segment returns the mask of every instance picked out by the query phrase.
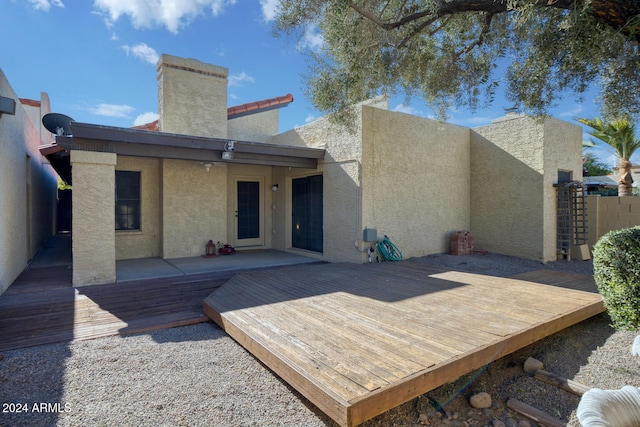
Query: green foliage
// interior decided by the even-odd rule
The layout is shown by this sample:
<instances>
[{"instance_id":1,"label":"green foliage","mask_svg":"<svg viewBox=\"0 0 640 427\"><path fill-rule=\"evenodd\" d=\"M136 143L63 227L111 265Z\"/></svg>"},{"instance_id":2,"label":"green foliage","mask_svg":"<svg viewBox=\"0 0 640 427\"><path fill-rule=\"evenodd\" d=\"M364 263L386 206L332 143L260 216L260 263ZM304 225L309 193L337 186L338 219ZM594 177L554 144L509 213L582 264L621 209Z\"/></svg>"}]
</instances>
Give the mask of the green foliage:
<instances>
[{"instance_id":1,"label":"green foliage","mask_svg":"<svg viewBox=\"0 0 640 427\"><path fill-rule=\"evenodd\" d=\"M635 127L632 121L627 118L619 118L604 122L601 118L587 119L581 117L578 121L592 128L589 134L613 148L617 156L622 160L629 160L636 150L640 149L640 139L635 140Z\"/></svg>"},{"instance_id":2,"label":"green foliage","mask_svg":"<svg viewBox=\"0 0 640 427\"><path fill-rule=\"evenodd\" d=\"M585 176L604 176L612 173L612 169L600 160L592 153L586 152L583 156L583 168Z\"/></svg>"},{"instance_id":3,"label":"green foliage","mask_svg":"<svg viewBox=\"0 0 640 427\"><path fill-rule=\"evenodd\" d=\"M309 52L310 68L307 77L307 94L317 108L328 113L344 111L349 106L376 96L402 94L420 97L444 118L449 107L481 108L492 102L499 86L505 85L507 98L523 111L536 115L544 115L562 91L569 91L579 98L592 84L598 84L602 91L603 115L612 112L634 114L640 112L640 98L636 95L640 80L640 54L635 32L637 25L624 16L607 17L593 12L591 2L565 2L530 0L491 1L377 0L281 0L274 29L275 33L302 38L312 29L317 29L324 39L323 48ZM509 64L507 71L497 68L505 62ZM617 10L613 4L609 10Z\"/></svg>"},{"instance_id":4,"label":"green foliage","mask_svg":"<svg viewBox=\"0 0 640 427\"><path fill-rule=\"evenodd\" d=\"M58 183L57 186L58 190L71 190L72 188L72 186L68 184L65 183L62 179L58 179Z\"/></svg>"},{"instance_id":5,"label":"green foliage","mask_svg":"<svg viewBox=\"0 0 640 427\"><path fill-rule=\"evenodd\" d=\"M593 254L594 276L599 291L602 296L612 322L612 326L617 329L634 330L640 329L640 226L632 228L612 231L601 237L594 247Z\"/></svg>"}]
</instances>

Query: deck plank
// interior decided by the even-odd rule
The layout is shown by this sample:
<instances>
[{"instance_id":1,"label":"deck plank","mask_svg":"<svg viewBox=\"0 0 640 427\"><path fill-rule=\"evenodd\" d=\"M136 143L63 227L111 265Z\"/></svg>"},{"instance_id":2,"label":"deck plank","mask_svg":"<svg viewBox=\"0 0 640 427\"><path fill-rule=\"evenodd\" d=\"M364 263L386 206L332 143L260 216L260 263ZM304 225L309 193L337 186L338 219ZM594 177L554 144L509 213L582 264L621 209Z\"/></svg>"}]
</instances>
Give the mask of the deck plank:
<instances>
[{"instance_id":1,"label":"deck plank","mask_svg":"<svg viewBox=\"0 0 640 427\"><path fill-rule=\"evenodd\" d=\"M202 313L202 300L231 277L233 272L225 277L206 280L200 279L185 283L184 277L179 284L174 277L119 284L96 285L76 288L56 282L31 284L30 280L39 280L42 274L31 274L22 279L14 291L0 296L0 351L53 343L92 339L106 336L138 333L205 322L210 319Z\"/></svg>"},{"instance_id":2,"label":"deck plank","mask_svg":"<svg viewBox=\"0 0 640 427\"><path fill-rule=\"evenodd\" d=\"M373 265L336 264L306 266L294 270L263 271L240 274L203 300L203 311L230 335L314 404L343 426L356 425L536 341L604 311L601 297L593 291L592 277L534 271L511 279L435 269L415 263L404 262Z\"/></svg>"}]
</instances>

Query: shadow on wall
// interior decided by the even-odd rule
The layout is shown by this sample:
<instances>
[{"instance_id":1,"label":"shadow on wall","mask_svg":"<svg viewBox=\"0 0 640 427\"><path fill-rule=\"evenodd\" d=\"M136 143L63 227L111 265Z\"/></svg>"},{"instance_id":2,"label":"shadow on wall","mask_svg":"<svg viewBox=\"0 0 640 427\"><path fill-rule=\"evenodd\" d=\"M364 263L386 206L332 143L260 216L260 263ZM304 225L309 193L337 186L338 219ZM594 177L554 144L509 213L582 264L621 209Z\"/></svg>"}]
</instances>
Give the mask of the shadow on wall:
<instances>
[{"instance_id":1,"label":"shadow on wall","mask_svg":"<svg viewBox=\"0 0 640 427\"><path fill-rule=\"evenodd\" d=\"M544 234L544 196L545 192L543 175L495 144L478 134L472 133L471 146L471 230L474 236L474 246L488 251L532 259L541 259L543 254Z\"/></svg>"}]
</instances>

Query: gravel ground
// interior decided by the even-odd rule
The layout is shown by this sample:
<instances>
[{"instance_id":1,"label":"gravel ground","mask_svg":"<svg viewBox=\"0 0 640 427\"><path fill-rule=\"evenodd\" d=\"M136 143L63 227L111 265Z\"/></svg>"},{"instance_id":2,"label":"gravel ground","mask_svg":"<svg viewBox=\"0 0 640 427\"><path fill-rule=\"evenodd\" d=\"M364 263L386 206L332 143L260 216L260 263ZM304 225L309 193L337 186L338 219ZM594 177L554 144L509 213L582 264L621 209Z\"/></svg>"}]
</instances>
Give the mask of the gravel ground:
<instances>
[{"instance_id":1,"label":"gravel ground","mask_svg":"<svg viewBox=\"0 0 640 427\"><path fill-rule=\"evenodd\" d=\"M0 426L277 426L334 426L333 422L280 380L211 322L132 336L107 338L43 346L5 352L0 364ZM506 399L515 398L536 407L565 421L570 426L579 426L574 413L579 401L577 397L535 380L521 370L525 359L531 356L543 361L546 369L589 386L615 390L625 385L640 386L640 361L631 356L630 350L635 334L611 330L607 315L599 315L499 360L480 370L434 390L362 425L369 427L432 425L439 426L511 426L536 425L506 408ZM460 257L437 255L410 260L431 265L493 275L506 276L542 268L592 274L591 261L543 263L491 254ZM468 403L469 396L482 391L489 393L494 401L490 409L474 410ZM429 398L440 403L447 415L436 411Z\"/></svg>"}]
</instances>

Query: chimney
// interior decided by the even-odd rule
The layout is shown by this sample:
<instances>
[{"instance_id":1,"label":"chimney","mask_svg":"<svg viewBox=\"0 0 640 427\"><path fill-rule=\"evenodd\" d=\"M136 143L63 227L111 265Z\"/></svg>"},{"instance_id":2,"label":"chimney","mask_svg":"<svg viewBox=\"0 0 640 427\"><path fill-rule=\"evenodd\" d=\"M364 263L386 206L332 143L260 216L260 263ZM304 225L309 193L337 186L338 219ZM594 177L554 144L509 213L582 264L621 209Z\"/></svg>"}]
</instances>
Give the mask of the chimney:
<instances>
[{"instance_id":1,"label":"chimney","mask_svg":"<svg viewBox=\"0 0 640 427\"><path fill-rule=\"evenodd\" d=\"M159 130L163 132L210 137L227 138L227 83L228 69L200 62L200 61L163 54L160 59L157 66Z\"/></svg>"}]
</instances>

